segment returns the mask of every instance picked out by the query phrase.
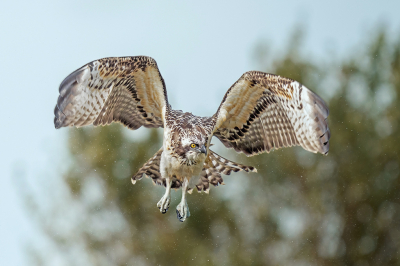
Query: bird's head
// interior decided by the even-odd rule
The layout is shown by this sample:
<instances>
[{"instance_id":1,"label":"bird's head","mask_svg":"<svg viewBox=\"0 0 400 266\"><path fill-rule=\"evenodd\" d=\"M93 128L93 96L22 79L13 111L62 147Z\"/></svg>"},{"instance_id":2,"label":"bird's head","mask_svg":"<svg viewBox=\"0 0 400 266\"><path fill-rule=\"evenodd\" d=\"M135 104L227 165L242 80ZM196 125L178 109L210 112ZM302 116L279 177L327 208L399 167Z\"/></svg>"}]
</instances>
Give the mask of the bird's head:
<instances>
[{"instance_id":1,"label":"bird's head","mask_svg":"<svg viewBox=\"0 0 400 266\"><path fill-rule=\"evenodd\" d=\"M178 158L181 164L192 165L198 165L202 166L206 158L208 151L208 146L212 136L213 122L211 118L205 118L194 116L190 113L184 113L176 111L175 118L171 123L170 127L170 131L166 131L171 141L171 148L172 155Z\"/></svg>"},{"instance_id":2,"label":"bird's head","mask_svg":"<svg viewBox=\"0 0 400 266\"><path fill-rule=\"evenodd\" d=\"M204 137L196 137L196 135L194 136L186 137L182 137L180 142L180 146L178 150L177 151L182 159L182 163L184 164L191 165L195 165L199 163L204 163L204 161L207 155L208 150L207 147L207 139Z\"/></svg>"}]
</instances>

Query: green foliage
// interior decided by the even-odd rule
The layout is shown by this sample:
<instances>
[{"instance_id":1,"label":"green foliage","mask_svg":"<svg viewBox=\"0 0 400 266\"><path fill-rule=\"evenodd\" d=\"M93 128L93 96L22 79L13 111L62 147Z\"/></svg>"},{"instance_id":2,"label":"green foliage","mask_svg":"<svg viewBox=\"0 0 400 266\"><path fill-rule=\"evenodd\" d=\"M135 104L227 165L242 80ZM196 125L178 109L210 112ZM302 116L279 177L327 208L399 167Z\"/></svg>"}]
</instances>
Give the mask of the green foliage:
<instances>
[{"instance_id":1,"label":"green foliage","mask_svg":"<svg viewBox=\"0 0 400 266\"><path fill-rule=\"evenodd\" d=\"M128 130L118 125L96 128L70 129L69 134L70 168L63 177L70 194L62 203L54 203L54 208L64 210L76 208L76 214L62 217L62 221L71 225L63 227L58 216L50 216L51 223L39 219L56 247L61 251L55 254L43 253L42 257L65 256L67 265L87 264L104 265L300 265L399 265L400 235L399 173L400 129L399 97L400 93L400 42L389 42L384 32L380 32L363 47L339 64L314 64L302 56L298 44L299 36L293 38L286 55L273 61L274 71L265 70L298 80L328 100L330 110L329 123L332 135L329 155L311 154L297 147L249 158L239 155L234 159L258 167L258 174L236 174L224 178L226 186L211 188L210 195L193 193L187 197L192 217L180 224L173 213L180 197L180 191L173 193L171 209L163 216L155 206L165 189L152 185L150 180L144 179L132 185L129 178L161 147L161 135L155 130L148 130L149 135L141 141L133 141L125 135ZM226 156L233 159L232 151ZM101 192L92 191L97 187Z\"/></svg>"}]
</instances>

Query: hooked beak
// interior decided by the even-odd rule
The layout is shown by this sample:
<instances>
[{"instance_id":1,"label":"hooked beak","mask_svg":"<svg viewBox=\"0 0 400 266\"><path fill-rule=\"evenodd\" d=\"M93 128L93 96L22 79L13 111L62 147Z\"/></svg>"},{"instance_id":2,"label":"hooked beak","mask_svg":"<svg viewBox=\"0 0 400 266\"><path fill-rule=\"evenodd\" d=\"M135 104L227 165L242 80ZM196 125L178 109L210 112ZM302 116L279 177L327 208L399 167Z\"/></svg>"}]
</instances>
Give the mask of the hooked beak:
<instances>
[{"instance_id":1,"label":"hooked beak","mask_svg":"<svg viewBox=\"0 0 400 266\"><path fill-rule=\"evenodd\" d=\"M200 149L201 153L205 153L203 154L207 155L207 150L205 146L206 145L202 145Z\"/></svg>"}]
</instances>

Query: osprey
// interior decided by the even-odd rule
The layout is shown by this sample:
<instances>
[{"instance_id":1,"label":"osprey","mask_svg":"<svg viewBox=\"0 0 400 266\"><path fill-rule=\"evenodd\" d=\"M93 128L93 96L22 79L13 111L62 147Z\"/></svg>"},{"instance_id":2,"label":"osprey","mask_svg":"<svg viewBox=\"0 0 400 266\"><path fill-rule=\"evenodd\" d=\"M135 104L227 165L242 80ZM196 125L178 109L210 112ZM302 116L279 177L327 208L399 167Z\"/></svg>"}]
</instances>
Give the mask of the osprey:
<instances>
[{"instance_id":1,"label":"osprey","mask_svg":"<svg viewBox=\"0 0 400 266\"><path fill-rule=\"evenodd\" d=\"M143 166L131 179L133 184L144 175L152 178L153 182L166 187L165 193L157 205L163 214L169 209L171 188L182 188L182 199L176 210L178 219L183 222L190 214L186 199L186 192L191 193L195 186L199 192L203 191L208 193L211 184L215 186L224 183L221 174L229 175L233 171L257 172L254 167L242 165L223 158L209 149L212 136L216 136L225 146L250 156L280 148L299 145L310 152L328 154L330 131L326 120L329 112L326 104L320 97L298 82L279 76L256 71L245 72L227 91L216 113L210 117L199 117L187 112L172 109L168 102L166 87L155 60L145 56L104 58L91 62L78 69L65 78L59 88L59 96L54 112L54 124L56 129L67 126L106 125L116 121L135 131L142 126L149 128L164 127L163 144L159 151L150 159Z\"/></svg>"}]
</instances>

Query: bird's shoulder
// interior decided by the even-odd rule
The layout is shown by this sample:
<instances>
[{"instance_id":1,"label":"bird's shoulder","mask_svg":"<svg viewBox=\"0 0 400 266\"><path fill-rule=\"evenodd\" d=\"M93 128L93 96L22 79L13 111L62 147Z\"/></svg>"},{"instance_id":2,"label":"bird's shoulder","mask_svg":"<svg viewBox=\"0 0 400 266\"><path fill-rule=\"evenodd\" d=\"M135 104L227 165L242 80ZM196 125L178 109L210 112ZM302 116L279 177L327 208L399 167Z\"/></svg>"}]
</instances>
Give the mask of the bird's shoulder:
<instances>
[{"instance_id":1,"label":"bird's shoulder","mask_svg":"<svg viewBox=\"0 0 400 266\"><path fill-rule=\"evenodd\" d=\"M170 110L166 116L166 121L167 127L171 129L178 128L182 130L190 130L198 128L210 128L211 130L215 123L214 118L215 117L205 117L197 116L193 114L190 112L184 112L181 110Z\"/></svg>"}]
</instances>

